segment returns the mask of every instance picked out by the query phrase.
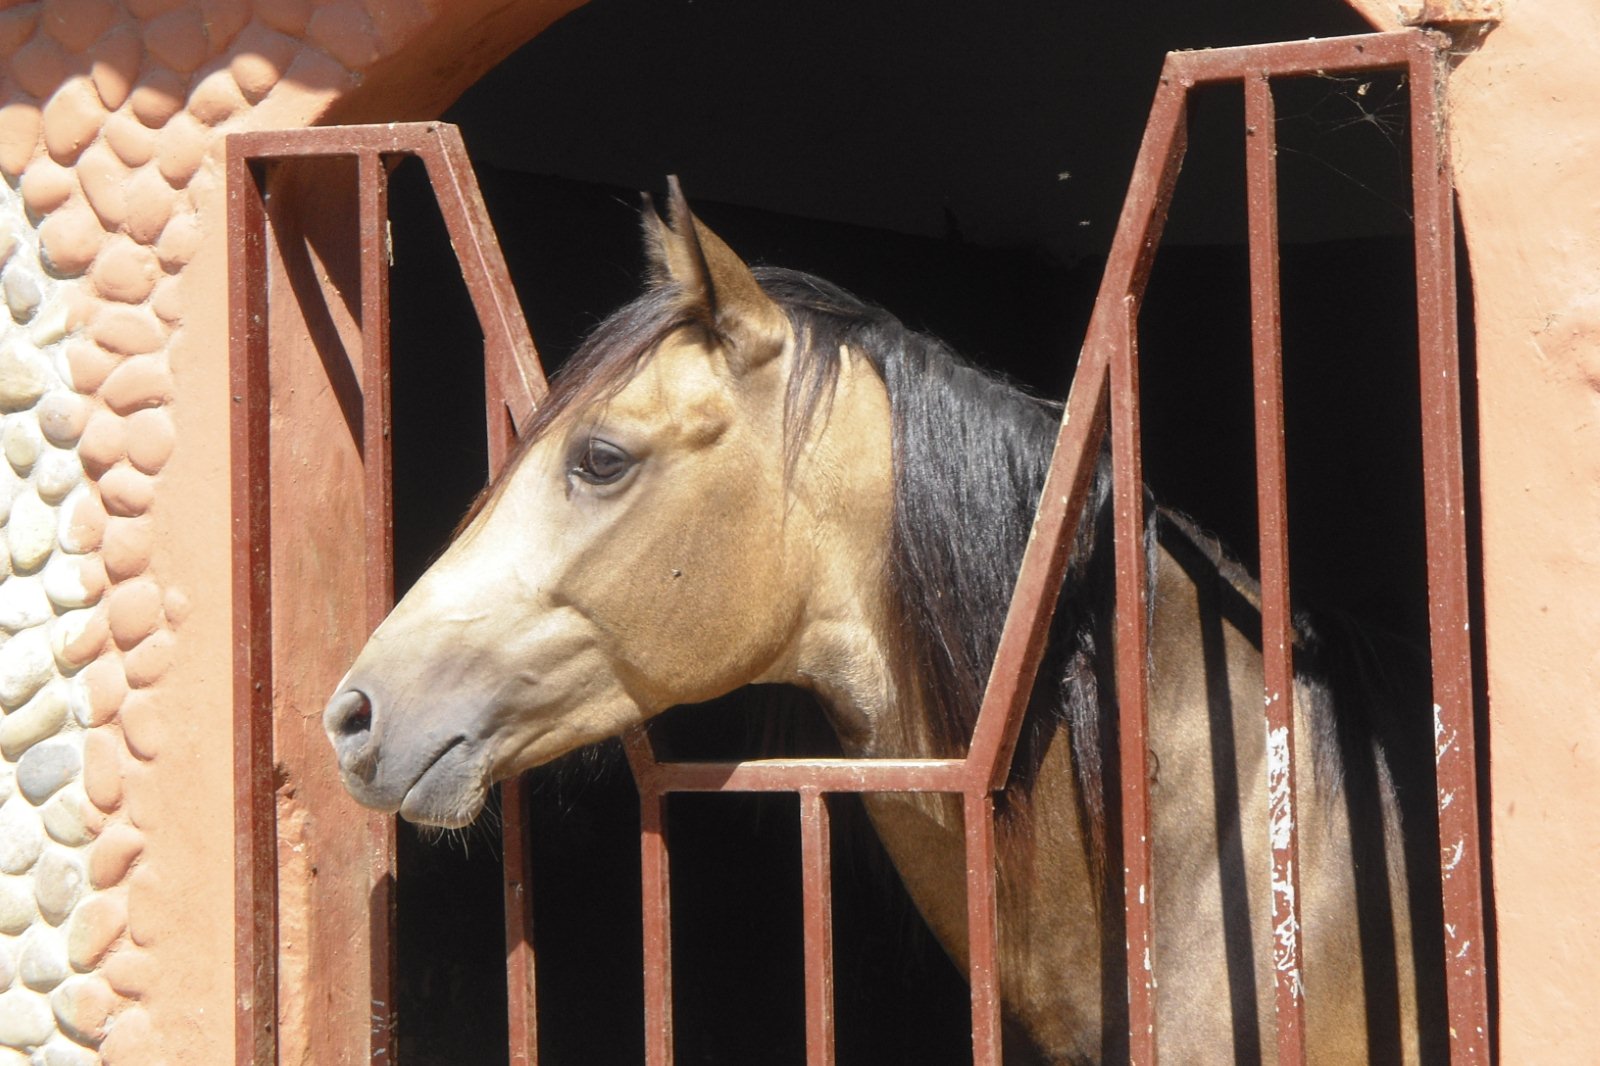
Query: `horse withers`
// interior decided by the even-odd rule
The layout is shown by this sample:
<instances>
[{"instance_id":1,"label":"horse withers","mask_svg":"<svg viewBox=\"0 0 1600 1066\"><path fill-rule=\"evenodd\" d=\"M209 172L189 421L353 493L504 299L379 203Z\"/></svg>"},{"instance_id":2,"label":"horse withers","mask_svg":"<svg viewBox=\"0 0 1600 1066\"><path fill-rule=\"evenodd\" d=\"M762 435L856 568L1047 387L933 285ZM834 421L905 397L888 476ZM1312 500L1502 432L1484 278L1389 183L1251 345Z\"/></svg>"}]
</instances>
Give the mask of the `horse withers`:
<instances>
[{"instance_id":1,"label":"horse withers","mask_svg":"<svg viewBox=\"0 0 1600 1066\"><path fill-rule=\"evenodd\" d=\"M345 785L360 802L425 825L463 826L477 815L493 782L643 724L662 711L757 683L786 683L814 692L849 756L952 757L963 753L981 698L1059 424L1060 410L968 365L943 345L821 279L791 271L749 268L691 213L674 183L667 218L644 212L652 279L645 293L599 325L560 376L504 474L483 494L460 534L374 633L324 712ZM1258 595L1250 576L1183 517L1151 509L1150 752L1160 1047L1168 1062L1272 1062L1271 900ZM1301 775L1301 888L1310 1060L1317 1063L1418 1062L1442 1058L1440 968L1426 706L1404 707L1404 685L1372 684L1360 641L1325 638L1303 624L1297 636L1295 712L1308 767ZM1120 896L1108 471L1101 464L1078 532L1050 645L1000 812L998 884L1002 1002L1013 1032L1007 1059L1061 1063L1117 1061L1127 1046ZM864 796L870 819L921 915L963 970L967 946L961 811L954 796Z\"/></svg>"}]
</instances>

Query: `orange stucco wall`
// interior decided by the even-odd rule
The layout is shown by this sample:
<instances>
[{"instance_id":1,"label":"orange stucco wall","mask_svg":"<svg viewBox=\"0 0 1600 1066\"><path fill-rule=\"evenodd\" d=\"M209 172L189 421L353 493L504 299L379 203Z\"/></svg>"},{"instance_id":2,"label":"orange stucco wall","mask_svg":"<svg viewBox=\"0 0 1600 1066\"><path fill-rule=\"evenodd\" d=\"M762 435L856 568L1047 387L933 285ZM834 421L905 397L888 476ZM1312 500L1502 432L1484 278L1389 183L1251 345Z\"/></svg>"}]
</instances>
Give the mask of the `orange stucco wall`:
<instances>
[{"instance_id":1,"label":"orange stucco wall","mask_svg":"<svg viewBox=\"0 0 1600 1066\"><path fill-rule=\"evenodd\" d=\"M226 276L219 136L234 129L433 116L478 75L579 0L332 0L0 0L0 169L30 229L21 246L49 267L40 312L59 316L60 332L28 325L57 370L37 416L50 445L79 457L84 491L53 502L31 488L63 531L49 551L78 581L44 624L58 638L52 679L76 700L60 734L82 754L82 775L60 793L43 849L84 870L71 915L29 919L72 943L70 993L13 985L20 1011L53 1011L53 1046L123 1064L227 1062L233 1057L231 643ZM1492 759L1492 815L1504 1062L1589 1062L1600 1045L1600 926L1586 902L1600 869L1600 834L1588 812L1600 803L1600 395L1600 11L1591 0L1507 0L1503 20L1452 77L1450 131L1476 298ZM1355 0L1380 27L1405 17L1399 5ZM25 578L47 563L26 554L12 568ZM26 1060L0 1047L0 1066Z\"/></svg>"}]
</instances>

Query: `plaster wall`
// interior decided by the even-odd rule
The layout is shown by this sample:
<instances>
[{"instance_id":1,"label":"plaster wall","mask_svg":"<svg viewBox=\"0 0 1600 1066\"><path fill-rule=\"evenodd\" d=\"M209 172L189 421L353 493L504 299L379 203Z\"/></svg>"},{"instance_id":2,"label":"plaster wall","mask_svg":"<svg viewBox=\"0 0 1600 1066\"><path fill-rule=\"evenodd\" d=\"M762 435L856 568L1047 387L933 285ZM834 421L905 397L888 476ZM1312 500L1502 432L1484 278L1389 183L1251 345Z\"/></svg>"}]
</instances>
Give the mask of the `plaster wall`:
<instances>
[{"instance_id":1,"label":"plaster wall","mask_svg":"<svg viewBox=\"0 0 1600 1066\"><path fill-rule=\"evenodd\" d=\"M0 868L27 921L0 934L15 971L23 937L64 944L66 968L28 979L0 964L0 1029L18 1018L28 1031L0 1035L0 1066L27 1061L26 1048L48 1065L227 1062L233 1057L231 643L226 276L219 136L235 129L434 116L477 76L577 2L315 0L1 0L0 224L17 235L11 259L37 278L40 300L27 314L0 314L0 379L23 343L42 354L38 395L0 396L13 503L7 533L12 574L0 599L41 588L0 651L0 689L11 650L44 640L37 690L64 694L59 723L19 750L0 741L6 780L35 745L64 749L64 782L38 801L7 784L0 820L15 819L39 854ZM1600 972L1600 929L1586 903L1600 866L1600 832L1584 814L1600 802L1600 654L1600 205L1600 14L1589 0L1512 0L1500 25L1453 75L1450 129L1477 306L1495 861L1504 1062L1585 1062L1600 1045L1600 1016L1590 1008ZM38 864L47 852L81 875L67 908L38 898ZM1378 26L1394 26L1411 14L1397 5L1353 0ZM7 728L36 696L0 693ZM48 543L30 548L21 539L31 509ZM51 565L76 581L45 583Z\"/></svg>"}]
</instances>

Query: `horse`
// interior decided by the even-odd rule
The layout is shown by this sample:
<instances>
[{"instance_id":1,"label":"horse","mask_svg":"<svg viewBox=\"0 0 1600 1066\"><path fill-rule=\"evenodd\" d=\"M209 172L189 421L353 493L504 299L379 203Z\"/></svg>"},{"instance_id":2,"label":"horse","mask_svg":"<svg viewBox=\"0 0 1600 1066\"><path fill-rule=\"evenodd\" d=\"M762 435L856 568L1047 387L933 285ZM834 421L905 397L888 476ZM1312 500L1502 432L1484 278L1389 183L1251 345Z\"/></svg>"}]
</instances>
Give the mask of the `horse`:
<instances>
[{"instance_id":1,"label":"horse","mask_svg":"<svg viewBox=\"0 0 1600 1066\"><path fill-rule=\"evenodd\" d=\"M759 684L793 685L816 695L844 753L859 757L959 757L970 735L1051 454L1061 409L967 363L942 343L828 282L796 271L749 266L693 214L673 181L665 218L648 202L643 217L650 280L643 294L599 324L557 379L504 472L477 500L455 539L371 635L323 715L344 785L361 804L427 825L458 828L476 818L492 783L645 724L661 712ZM1259 590L1249 573L1188 518L1152 506L1145 535L1149 580L1149 745L1160 1051L1169 1062L1275 1062ZM1381 669L1368 641L1296 617L1294 717L1309 758L1300 783L1300 875L1309 1060L1315 1064L1443 1061L1442 952L1425 693L1418 713L1408 671ZM1000 981L1009 1063L1108 1063L1127 1057L1126 971L1122 932L1109 465L1102 456L1093 477L1013 768L997 806ZM865 795L868 817L921 916L959 967L967 958L961 807L951 795Z\"/></svg>"}]
</instances>

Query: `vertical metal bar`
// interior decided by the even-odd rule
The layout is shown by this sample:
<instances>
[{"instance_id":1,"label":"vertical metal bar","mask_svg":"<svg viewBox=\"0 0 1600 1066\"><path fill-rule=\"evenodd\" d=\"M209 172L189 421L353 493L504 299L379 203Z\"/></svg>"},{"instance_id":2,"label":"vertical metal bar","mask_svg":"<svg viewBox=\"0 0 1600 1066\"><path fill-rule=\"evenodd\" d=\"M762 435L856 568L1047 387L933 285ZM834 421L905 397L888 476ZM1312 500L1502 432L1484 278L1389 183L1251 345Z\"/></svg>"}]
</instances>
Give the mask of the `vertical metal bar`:
<instances>
[{"instance_id":1,"label":"vertical metal bar","mask_svg":"<svg viewBox=\"0 0 1600 1066\"><path fill-rule=\"evenodd\" d=\"M1154 890L1148 780L1147 708L1148 664L1147 562L1138 400L1137 301L1130 293L1122 303L1123 319L1113 338L1117 343L1110 356L1116 589L1116 646L1129 1008L1130 1062L1138 1066L1153 1066L1157 1062L1155 984L1152 955Z\"/></svg>"},{"instance_id":2,"label":"vertical metal bar","mask_svg":"<svg viewBox=\"0 0 1600 1066\"><path fill-rule=\"evenodd\" d=\"M830 823L826 796L817 789L802 787L799 792L802 845L803 907L807 1035L807 1066L834 1066L835 1054L833 936L831 887Z\"/></svg>"},{"instance_id":3,"label":"vertical metal bar","mask_svg":"<svg viewBox=\"0 0 1600 1066\"><path fill-rule=\"evenodd\" d=\"M358 155L358 226L360 257L363 431L362 449L366 532L366 613L368 628L376 628L391 609L394 600L389 305L388 176L384 161L376 151L364 151ZM394 1013L392 947L395 940L395 833L393 816L373 813L367 819L371 845L370 963L372 991L370 1060L376 1063L392 1062Z\"/></svg>"},{"instance_id":4,"label":"vertical metal bar","mask_svg":"<svg viewBox=\"0 0 1600 1066\"><path fill-rule=\"evenodd\" d=\"M1490 1055L1480 855L1469 606L1454 243L1453 194L1444 126L1442 57L1428 38L1418 35L1410 68L1412 87L1411 125L1423 445L1430 621L1449 1020L1452 1063L1489 1063Z\"/></svg>"},{"instance_id":5,"label":"vertical metal bar","mask_svg":"<svg viewBox=\"0 0 1600 1066\"><path fill-rule=\"evenodd\" d=\"M647 1066L671 1066L673 1055L669 853L665 820L666 796L645 779L640 781L641 827L642 893L644 935L645 1043Z\"/></svg>"},{"instance_id":6,"label":"vertical metal bar","mask_svg":"<svg viewBox=\"0 0 1600 1066\"><path fill-rule=\"evenodd\" d=\"M974 1066L1000 1066L1002 1059L1001 998L999 982L994 795L982 785L964 792L964 816L967 869L967 899L970 985Z\"/></svg>"},{"instance_id":7,"label":"vertical metal bar","mask_svg":"<svg viewBox=\"0 0 1600 1066\"><path fill-rule=\"evenodd\" d=\"M269 470L270 404L268 360L266 215L257 176L244 152L230 151L227 157L230 310L231 476L233 535L232 585L234 657L234 829L237 842L235 866L235 980L236 986L235 1059L242 1066L274 1066L277 1060L277 841L272 729L271 504Z\"/></svg>"},{"instance_id":8,"label":"vertical metal bar","mask_svg":"<svg viewBox=\"0 0 1600 1066\"><path fill-rule=\"evenodd\" d=\"M1262 636L1267 742L1267 778L1272 869L1272 922L1278 1061L1283 1066L1305 1062L1306 1053L1300 933L1298 831L1295 816L1293 637L1291 620L1277 204L1275 112L1270 83L1265 72L1244 77L1258 508L1261 562Z\"/></svg>"},{"instance_id":9,"label":"vertical metal bar","mask_svg":"<svg viewBox=\"0 0 1600 1066\"><path fill-rule=\"evenodd\" d=\"M536 976L531 889L531 829L527 813L527 795L520 776L505 781L501 787L503 857L502 864L504 898L508 1018L508 1055L511 1066L536 1066L538 1061Z\"/></svg>"}]
</instances>

